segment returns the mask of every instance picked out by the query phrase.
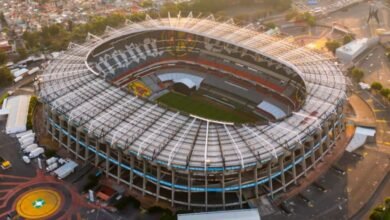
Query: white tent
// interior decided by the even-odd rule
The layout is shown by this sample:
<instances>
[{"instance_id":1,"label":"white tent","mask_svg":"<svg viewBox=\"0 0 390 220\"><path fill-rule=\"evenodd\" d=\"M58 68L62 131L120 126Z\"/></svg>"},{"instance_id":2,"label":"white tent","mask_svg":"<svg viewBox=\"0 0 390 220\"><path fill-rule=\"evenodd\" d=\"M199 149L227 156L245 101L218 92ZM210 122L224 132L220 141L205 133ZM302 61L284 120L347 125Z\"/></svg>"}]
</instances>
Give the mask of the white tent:
<instances>
[{"instance_id":1,"label":"white tent","mask_svg":"<svg viewBox=\"0 0 390 220\"><path fill-rule=\"evenodd\" d=\"M27 95L21 95L19 96L13 96L8 98L6 108L9 112L6 125L6 133L8 134L21 132L26 131L26 127L28 111L30 99L31 96Z\"/></svg>"},{"instance_id":2,"label":"white tent","mask_svg":"<svg viewBox=\"0 0 390 220\"><path fill-rule=\"evenodd\" d=\"M196 86L196 89L199 89L200 85L203 80L203 78L198 76L193 75L184 73L164 73L166 74L162 74L158 75L158 77L162 82L167 81L172 81L175 83L181 83L185 84L188 88L192 88Z\"/></svg>"},{"instance_id":3,"label":"white tent","mask_svg":"<svg viewBox=\"0 0 390 220\"><path fill-rule=\"evenodd\" d=\"M362 146L366 143L368 137L375 137L376 131L375 129L362 127L357 127L355 131L355 133L353 137L348 145L345 151L352 152Z\"/></svg>"}]
</instances>

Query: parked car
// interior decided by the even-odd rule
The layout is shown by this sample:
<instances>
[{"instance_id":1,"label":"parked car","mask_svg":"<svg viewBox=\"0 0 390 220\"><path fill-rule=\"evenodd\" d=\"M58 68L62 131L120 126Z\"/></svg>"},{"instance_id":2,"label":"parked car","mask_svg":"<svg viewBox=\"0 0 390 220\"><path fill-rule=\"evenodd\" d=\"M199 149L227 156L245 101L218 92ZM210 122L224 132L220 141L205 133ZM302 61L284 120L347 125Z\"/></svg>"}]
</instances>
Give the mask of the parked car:
<instances>
[{"instance_id":1,"label":"parked car","mask_svg":"<svg viewBox=\"0 0 390 220\"><path fill-rule=\"evenodd\" d=\"M10 161L4 160L5 161L1 162L1 168L4 170L6 170L12 167L12 165Z\"/></svg>"},{"instance_id":2,"label":"parked car","mask_svg":"<svg viewBox=\"0 0 390 220\"><path fill-rule=\"evenodd\" d=\"M28 164L31 162L30 158L27 156L23 156L22 158L25 163Z\"/></svg>"}]
</instances>

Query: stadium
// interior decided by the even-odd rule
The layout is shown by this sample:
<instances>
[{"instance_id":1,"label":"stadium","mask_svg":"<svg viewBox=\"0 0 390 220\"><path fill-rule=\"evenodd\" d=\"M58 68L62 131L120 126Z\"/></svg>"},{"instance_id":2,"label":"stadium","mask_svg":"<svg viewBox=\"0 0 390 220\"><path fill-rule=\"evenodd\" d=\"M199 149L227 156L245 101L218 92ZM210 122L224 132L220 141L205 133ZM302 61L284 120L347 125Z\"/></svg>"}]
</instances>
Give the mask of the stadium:
<instances>
[{"instance_id":1,"label":"stadium","mask_svg":"<svg viewBox=\"0 0 390 220\"><path fill-rule=\"evenodd\" d=\"M40 101L44 104L47 129L54 140L77 158L102 169L106 175L146 196L152 196L158 201L170 202L172 206L206 210L243 207L262 196L272 198L295 187L299 179L305 177L336 145L344 130L343 106L346 99L346 81L333 58L294 44L291 38L274 37L257 31L255 25L237 26L232 19L222 22L216 21L212 15L205 18L193 17L191 13L186 17L181 16L155 19L146 16L145 20L137 23L129 22L121 29L108 28L103 36L88 35L86 43L80 45L71 43L68 49L52 61L38 80Z\"/></svg>"}]
</instances>

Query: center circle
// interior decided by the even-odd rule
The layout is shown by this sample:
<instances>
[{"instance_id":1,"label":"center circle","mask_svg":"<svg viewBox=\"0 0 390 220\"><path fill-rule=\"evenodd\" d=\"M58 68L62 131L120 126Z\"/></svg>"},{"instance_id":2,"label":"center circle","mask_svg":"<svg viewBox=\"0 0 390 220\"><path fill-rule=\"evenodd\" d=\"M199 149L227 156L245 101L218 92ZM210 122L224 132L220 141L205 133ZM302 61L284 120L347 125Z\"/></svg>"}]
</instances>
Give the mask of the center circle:
<instances>
[{"instance_id":1,"label":"center circle","mask_svg":"<svg viewBox=\"0 0 390 220\"><path fill-rule=\"evenodd\" d=\"M49 217L58 211L61 205L62 201L61 197L59 193L53 190L49 189L37 189L25 193L19 198L16 204L16 210L19 215L24 218L29 219L40 219Z\"/></svg>"}]
</instances>

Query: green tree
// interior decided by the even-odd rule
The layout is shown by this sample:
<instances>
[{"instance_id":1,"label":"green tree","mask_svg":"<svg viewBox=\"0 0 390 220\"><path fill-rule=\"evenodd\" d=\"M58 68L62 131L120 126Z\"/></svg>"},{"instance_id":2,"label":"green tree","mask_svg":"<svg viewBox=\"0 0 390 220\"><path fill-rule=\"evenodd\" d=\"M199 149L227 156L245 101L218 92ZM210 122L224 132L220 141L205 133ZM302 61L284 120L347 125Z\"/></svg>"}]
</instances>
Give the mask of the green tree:
<instances>
[{"instance_id":1,"label":"green tree","mask_svg":"<svg viewBox=\"0 0 390 220\"><path fill-rule=\"evenodd\" d=\"M371 87L372 89L380 91L383 87L381 83L379 82L373 82L371 85Z\"/></svg>"},{"instance_id":2,"label":"green tree","mask_svg":"<svg viewBox=\"0 0 390 220\"><path fill-rule=\"evenodd\" d=\"M66 49L68 45L71 41L78 43L83 43L88 33L89 32L96 35L100 35L103 34L107 26L118 27L124 23L127 18L123 15L118 13L114 13L105 17L101 16L92 16L86 24L73 24L72 22L68 22L67 25L54 24L52 25L43 27L41 31L33 32L24 32L23 39L27 49L31 52L40 51L57 51Z\"/></svg>"},{"instance_id":3,"label":"green tree","mask_svg":"<svg viewBox=\"0 0 390 220\"><path fill-rule=\"evenodd\" d=\"M137 209L139 209L140 205L140 202L135 198L131 196L124 196L114 204L114 208L115 206L118 210L122 210L128 206L126 205L129 205L134 208Z\"/></svg>"},{"instance_id":4,"label":"green tree","mask_svg":"<svg viewBox=\"0 0 390 220\"><path fill-rule=\"evenodd\" d=\"M0 12L0 24L3 26L8 27L8 24L6 20L3 12Z\"/></svg>"},{"instance_id":5,"label":"green tree","mask_svg":"<svg viewBox=\"0 0 390 220\"><path fill-rule=\"evenodd\" d=\"M288 21L296 17L299 13L295 10L291 10L285 15L285 19Z\"/></svg>"},{"instance_id":6,"label":"green tree","mask_svg":"<svg viewBox=\"0 0 390 220\"><path fill-rule=\"evenodd\" d=\"M18 59L21 60L26 59L28 57L28 53L26 49L23 47L19 47L18 49L17 47L17 52L19 56Z\"/></svg>"},{"instance_id":7,"label":"green tree","mask_svg":"<svg viewBox=\"0 0 390 220\"><path fill-rule=\"evenodd\" d=\"M350 74L351 78L355 80L356 82L360 82L361 80L364 76L364 71L358 68L353 68L350 72Z\"/></svg>"},{"instance_id":8,"label":"green tree","mask_svg":"<svg viewBox=\"0 0 390 220\"><path fill-rule=\"evenodd\" d=\"M270 23L265 23L264 26L268 29L274 29L276 26L276 24L272 22L268 22Z\"/></svg>"},{"instance_id":9,"label":"green tree","mask_svg":"<svg viewBox=\"0 0 390 220\"><path fill-rule=\"evenodd\" d=\"M5 66L1 66L3 67L0 67L0 87L5 87L11 85L13 81L14 77L11 73L9 69Z\"/></svg>"},{"instance_id":10,"label":"green tree","mask_svg":"<svg viewBox=\"0 0 390 220\"><path fill-rule=\"evenodd\" d=\"M374 209L371 213L369 217L370 220L389 220L390 218L390 197L389 197L385 199L384 204L381 204L375 208Z\"/></svg>"},{"instance_id":11,"label":"green tree","mask_svg":"<svg viewBox=\"0 0 390 220\"><path fill-rule=\"evenodd\" d=\"M316 20L315 16L313 16L310 12L306 12L303 14L303 18L306 23L310 26L314 26L316 24Z\"/></svg>"},{"instance_id":12,"label":"green tree","mask_svg":"<svg viewBox=\"0 0 390 220\"><path fill-rule=\"evenodd\" d=\"M329 40L331 41L327 41L325 45L327 49L333 53L334 54L335 54L337 47L338 49L341 45L340 42L339 42L335 40Z\"/></svg>"},{"instance_id":13,"label":"green tree","mask_svg":"<svg viewBox=\"0 0 390 220\"><path fill-rule=\"evenodd\" d=\"M38 100L36 96L32 96L29 103L29 107L28 112L26 125L27 129L32 129L33 127L33 117L35 109L38 103Z\"/></svg>"},{"instance_id":14,"label":"green tree","mask_svg":"<svg viewBox=\"0 0 390 220\"><path fill-rule=\"evenodd\" d=\"M153 6L153 1L151 0L144 0L140 3L141 7L145 8L149 8Z\"/></svg>"},{"instance_id":15,"label":"green tree","mask_svg":"<svg viewBox=\"0 0 390 220\"><path fill-rule=\"evenodd\" d=\"M389 97L390 93L390 89L388 88L383 88L380 90L380 94L386 98Z\"/></svg>"},{"instance_id":16,"label":"green tree","mask_svg":"<svg viewBox=\"0 0 390 220\"><path fill-rule=\"evenodd\" d=\"M152 206L154 207L151 207L147 210L148 214L154 215L158 215L160 216L160 220L172 220L176 219L171 210L157 206Z\"/></svg>"},{"instance_id":17,"label":"green tree","mask_svg":"<svg viewBox=\"0 0 390 220\"><path fill-rule=\"evenodd\" d=\"M50 158L56 156L57 153L56 150L50 149L45 149L45 152L44 153L47 158Z\"/></svg>"},{"instance_id":18,"label":"green tree","mask_svg":"<svg viewBox=\"0 0 390 220\"><path fill-rule=\"evenodd\" d=\"M29 50L33 50L37 48L39 48L40 44L39 46L40 39L39 32L24 32L22 37L26 46Z\"/></svg>"},{"instance_id":19,"label":"green tree","mask_svg":"<svg viewBox=\"0 0 390 220\"><path fill-rule=\"evenodd\" d=\"M6 53L0 50L0 65L6 64L8 60L8 57Z\"/></svg>"},{"instance_id":20,"label":"green tree","mask_svg":"<svg viewBox=\"0 0 390 220\"><path fill-rule=\"evenodd\" d=\"M344 34L343 41L343 45L347 44L352 41L354 40L354 39L353 35L349 34L345 35Z\"/></svg>"}]
</instances>

